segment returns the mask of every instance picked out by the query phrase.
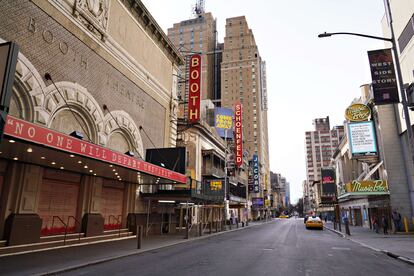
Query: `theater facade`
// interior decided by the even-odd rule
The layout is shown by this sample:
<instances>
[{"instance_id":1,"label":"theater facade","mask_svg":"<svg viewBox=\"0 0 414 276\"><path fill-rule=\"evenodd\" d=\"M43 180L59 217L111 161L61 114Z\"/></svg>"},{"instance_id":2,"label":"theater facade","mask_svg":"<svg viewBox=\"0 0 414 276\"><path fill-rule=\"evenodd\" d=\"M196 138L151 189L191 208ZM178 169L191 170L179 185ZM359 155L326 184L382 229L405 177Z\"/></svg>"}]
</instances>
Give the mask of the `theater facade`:
<instances>
[{"instance_id":1,"label":"theater facade","mask_svg":"<svg viewBox=\"0 0 414 276\"><path fill-rule=\"evenodd\" d=\"M157 185L170 185L187 183L185 175L145 162L145 151L149 148L175 147L177 135L177 103L176 94L177 80L175 76L182 59L141 1L110 0L20 0L22 1L0 1L0 42L12 41L18 44L19 52L13 89L4 135L0 145L0 241L9 246L39 242L42 237L70 231L81 232L86 236L100 235L106 230L128 227L130 218L137 214L148 212L148 201L141 200L140 194L149 192Z\"/></svg>"}]
</instances>

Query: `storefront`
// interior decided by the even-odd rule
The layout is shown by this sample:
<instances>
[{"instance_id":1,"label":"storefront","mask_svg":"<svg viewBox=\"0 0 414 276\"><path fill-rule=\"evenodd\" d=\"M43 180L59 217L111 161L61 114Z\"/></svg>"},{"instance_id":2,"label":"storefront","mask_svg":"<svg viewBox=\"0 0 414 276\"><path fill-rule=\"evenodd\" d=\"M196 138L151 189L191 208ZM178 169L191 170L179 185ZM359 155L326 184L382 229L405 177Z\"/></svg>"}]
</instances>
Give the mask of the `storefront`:
<instances>
[{"instance_id":1,"label":"storefront","mask_svg":"<svg viewBox=\"0 0 414 276\"><path fill-rule=\"evenodd\" d=\"M139 185L186 183L186 176L146 162L138 159L29 122L9 116L5 129L4 140L0 147L0 154L3 166L3 174L6 181L3 189L9 197L2 196L2 206L13 206L12 210L2 207L1 215L4 219L4 235L11 245L38 241L40 235L48 235L66 232L82 232L89 236L100 234L106 229L116 229L127 226L126 217L130 214L135 212L135 206L139 200L137 194ZM18 195L14 199L11 195Z\"/></svg>"},{"instance_id":2,"label":"storefront","mask_svg":"<svg viewBox=\"0 0 414 276\"><path fill-rule=\"evenodd\" d=\"M383 180L355 181L347 183L338 198L342 218L345 216L349 218L349 223L354 226L360 226L370 228L372 228L372 223L373 219L377 219L377 221L381 221L382 216L386 217L390 226L391 213L388 186L387 181Z\"/></svg>"}]
</instances>

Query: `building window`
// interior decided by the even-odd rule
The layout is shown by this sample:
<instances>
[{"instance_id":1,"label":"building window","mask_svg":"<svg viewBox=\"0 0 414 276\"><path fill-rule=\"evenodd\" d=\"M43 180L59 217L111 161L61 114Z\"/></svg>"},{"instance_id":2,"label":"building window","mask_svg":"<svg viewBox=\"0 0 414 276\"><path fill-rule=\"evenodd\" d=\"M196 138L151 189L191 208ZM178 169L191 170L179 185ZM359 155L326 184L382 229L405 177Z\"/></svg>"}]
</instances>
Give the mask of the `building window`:
<instances>
[{"instance_id":1,"label":"building window","mask_svg":"<svg viewBox=\"0 0 414 276\"><path fill-rule=\"evenodd\" d=\"M400 53L402 53L414 35L414 13L402 32L399 38L398 37L398 42L400 50Z\"/></svg>"}]
</instances>

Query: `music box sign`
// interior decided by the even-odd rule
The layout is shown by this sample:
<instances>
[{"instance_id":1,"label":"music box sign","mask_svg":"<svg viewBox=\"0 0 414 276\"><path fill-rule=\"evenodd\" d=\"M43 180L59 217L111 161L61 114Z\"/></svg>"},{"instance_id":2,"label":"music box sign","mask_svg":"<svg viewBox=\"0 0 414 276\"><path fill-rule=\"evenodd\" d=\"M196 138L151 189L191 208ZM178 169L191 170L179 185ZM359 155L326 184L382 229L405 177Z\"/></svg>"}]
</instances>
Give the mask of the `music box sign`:
<instances>
[{"instance_id":1,"label":"music box sign","mask_svg":"<svg viewBox=\"0 0 414 276\"><path fill-rule=\"evenodd\" d=\"M379 180L359 181L355 180L350 183L347 183L345 187L345 192L350 193L360 192L373 194L377 194L388 193L388 184L386 180Z\"/></svg>"},{"instance_id":2,"label":"music box sign","mask_svg":"<svg viewBox=\"0 0 414 276\"><path fill-rule=\"evenodd\" d=\"M358 103L354 104L353 104L346 109L345 113L345 117L348 121L355 122L367 121L369 118L371 114L371 112L370 108L366 105Z\"/></svg>"}]
</instances>

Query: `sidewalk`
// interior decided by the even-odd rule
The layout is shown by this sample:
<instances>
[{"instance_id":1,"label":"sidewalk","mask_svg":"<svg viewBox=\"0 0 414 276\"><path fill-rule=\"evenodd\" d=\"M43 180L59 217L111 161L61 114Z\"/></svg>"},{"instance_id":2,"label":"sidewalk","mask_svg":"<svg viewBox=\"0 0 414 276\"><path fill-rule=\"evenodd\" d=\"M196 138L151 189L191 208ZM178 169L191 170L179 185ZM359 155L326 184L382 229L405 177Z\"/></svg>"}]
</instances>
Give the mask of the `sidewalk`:
<instances>
[{"instance_id":1,"label":"sidewalk","mask_svg":"<svg viewBox=\"0 0 414 276\"><path fill-rule=\"evenodd\" d=\"M228 225L226 231L209 234L205 234L200 237L191 237L188 239L184 239L184 231L178 234L159 235L155 236L143 237L141 249L137 249L137 240L134 236L120 240L105 241L105 242L68 246L60 248L15 255L0 257L0 275L30 275L34 274L41 275L52 275L57 273L104 262L129 256L134 255L183 243L193 241L244 229L248 229L266 223L265 220L260 222L250 222L249 226L236 228L234 224L231 231ZM272 220L266 222L269 224Z\"/></svg>"},{"instance_id":2,"label":"sidewalk","mask_svg":"<svg viewBox=\"0 0 414 276\"><path fill-rule=\"evenodd\" d=\"M342 228L342 232L335 230L332 222L327 222L324 227L337 233L350 240L372 249L378 251L382 252L392 257L405 261L414 265L414 234L407 234L400 232L396 234L392 234L385 235L381 232L377 234L372 229L355 226L350 226L350 232L351 236L345 235L345 226L341 224Z\"/></svg>"}]
</instances>

